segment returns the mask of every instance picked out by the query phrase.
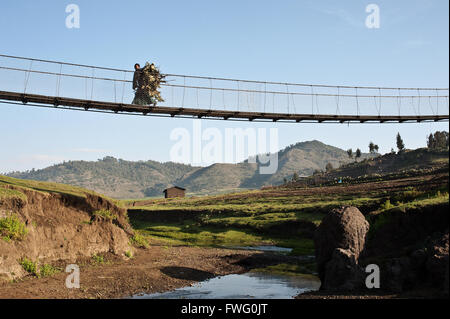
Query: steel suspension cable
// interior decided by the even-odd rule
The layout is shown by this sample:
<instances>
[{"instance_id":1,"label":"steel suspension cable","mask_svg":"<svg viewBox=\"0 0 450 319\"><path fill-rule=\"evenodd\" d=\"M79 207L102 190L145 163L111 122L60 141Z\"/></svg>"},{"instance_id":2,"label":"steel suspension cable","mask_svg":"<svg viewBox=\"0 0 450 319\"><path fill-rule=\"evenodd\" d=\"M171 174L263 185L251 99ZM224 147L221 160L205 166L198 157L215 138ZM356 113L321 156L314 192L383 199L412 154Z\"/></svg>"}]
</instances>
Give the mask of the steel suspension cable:
<instances>
[{"instance_id":1,"label":"steel suspension cable","mask_svg":"<svg viewBox=\"0 0 450 319\"><path fill-rule=\"evenodd\" d=\"M103 70L125 72L132 73L135 71L122 69L89 65L72 63L57 61L40 59L0 54L0 57L32 61L36 61L45 63L62 64L72 66L87 68L93 68ZM254 83L263 83L279 85L285 85L286 82L261 81L253 80L239 79L229 78L213 77L190 75L170 74L162 74L169 77L180 77L212 80L231 81L236 81ZM287 83L291 86L299 86L308 87L312 85L316 87L331 88L337 88L338 85L314 84L294 83ZM398 88L388 87L362 86L357 86L360 89L364 89L373 90L377 89L390 90L394 90ZM411 88L405 87L400 90L444 90L448 90L448 88ZM340 85L338 86L342 88L351 89L356 86L347 86Z\"/></svg>"}]
</instances>

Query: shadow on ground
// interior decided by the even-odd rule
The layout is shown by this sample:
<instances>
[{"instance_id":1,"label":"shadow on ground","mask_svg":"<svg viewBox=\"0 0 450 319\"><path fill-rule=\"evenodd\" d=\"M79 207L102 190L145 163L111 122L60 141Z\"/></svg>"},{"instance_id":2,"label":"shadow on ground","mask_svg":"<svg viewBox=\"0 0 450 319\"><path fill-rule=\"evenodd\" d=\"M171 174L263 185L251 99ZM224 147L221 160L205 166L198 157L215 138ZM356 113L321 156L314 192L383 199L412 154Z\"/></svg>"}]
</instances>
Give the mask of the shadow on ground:
<instances>
[{"instance_id":1,"label":"shadow on ground","mask_svg":"<svg viewBox=\"0 0 450 319\"><path fill-rule=\"evenodd\" d=\"M185 280L200 281L204 281L204 280L212 278L216 276L216 274L192 268L184 267L171 266L167 267L163 267L161 270L162 273L173 278Z\"/></svg>"}]
</instances>

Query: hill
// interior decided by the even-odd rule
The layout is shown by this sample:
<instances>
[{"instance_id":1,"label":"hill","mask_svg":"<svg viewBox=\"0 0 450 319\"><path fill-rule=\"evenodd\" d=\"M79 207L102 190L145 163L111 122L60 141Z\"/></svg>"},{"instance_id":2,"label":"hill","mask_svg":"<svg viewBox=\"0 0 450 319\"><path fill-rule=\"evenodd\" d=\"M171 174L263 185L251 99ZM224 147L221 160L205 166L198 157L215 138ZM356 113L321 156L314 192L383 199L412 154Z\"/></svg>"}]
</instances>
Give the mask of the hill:
<instances>
[{"instance_id":1,"label":"hill","mask_svg":"<svg viewBox=\"0 0 450 319\"><path fill-rule=\"evenodd\" d=\"M0 281L6 280L10 281L30 274L36 276L44 276L59 271L53 264L63 261L72 261L82 258L87 259L102 253L112 253L122 258L132 253L133 249L129 244L133 237L134 232L129 224L125 209L117 206L115 201L110 200L91 191L76 187L52 183L22 180L0 175Z\"/></svg>"},{"instance_id":2,"label":"hill","mask_svg":"<svg viewBox=\"0 0 450 319\"><path fill-rule=\"evenodd\" d=\"M385 179L420 175L448 171L449 167L449 150L434 150L426 148L421 148L414 150L409 150L399 153L390 153L373 158L367 158L358 162L349 163L327 172L322 172L309 177L301 178L296 182L287 183L291 186L297 187L298 186L337 183L340 179L341 182L351 182L356 180L360 182L365 181L376 181L382 177Z\"/></svg>"},{"instance_id":3,"label":"hill","mask_svg":"<svg viewBox=\"0 0 450 319\"><path fill-rule=\"evenodd\" d=\"M137 162L127 161L108 156L95 162L87 161L70 161L48 167L48 168L23 172L13 172L7 176L23 179L61 183L78 186L96 191L109 196L119 198L129 198L160 195L162 190L167 186L182 178L184 175L197 169L188 165L173 163L161 163L154 161L139 161Z\"/></svg>"},{"instance_id":4,"label":"hill","mask_svg":"<svg viewBox=\"0 0 450 319\"><path fill-rule=\"evenodd\" d=\"M83 161L70 161L55 165L44 169L10 173L8 176L23 179L54 182L80 186L116 198L136 198L160 196L164 188L175 184L186 188L189 193L204 194L215 194L243 189L253 189L268 185L277 185L282 183L284 178L290 179L295 172L302 176L307 176L318 170L324 170L328 162L337 167L350 161L344 150L316 141L308 141L289 146L278 152L278 169L275 174L263 175L259 174L259 164L246 161L238 164L214 164L207 167L198 167L170 162L162 163L154 161L140 161L136 162L106 157L95 162ZM369 154L363 154L362 158L368 158Z\"/></svg>"}]
</instances>

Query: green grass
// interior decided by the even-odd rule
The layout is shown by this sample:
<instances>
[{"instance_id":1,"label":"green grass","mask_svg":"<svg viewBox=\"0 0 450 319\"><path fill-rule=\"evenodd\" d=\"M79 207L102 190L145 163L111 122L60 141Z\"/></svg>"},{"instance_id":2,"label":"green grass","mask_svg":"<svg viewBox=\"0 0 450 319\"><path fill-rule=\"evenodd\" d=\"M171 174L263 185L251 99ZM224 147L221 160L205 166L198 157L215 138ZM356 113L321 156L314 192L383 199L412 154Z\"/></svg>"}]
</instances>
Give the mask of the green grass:
<instances>
[{"instance_id":1,"label":"green grass","mask_svg":"<svg viewBox=\"0 0 450 319\"><path fill-rule=\"evenodd\" d=\"M17 190L9 189L5 187L2 187L1 183L0 186L0 200L12 198L16 198L24 200L26 200L26 195L21 192Z\"/></svg>"},{"instance_id":2,"label":"green grass","mask_svg":"<svg viewBox=\"0 0 450 319\"><path fill-rule=\"evenodd\" d=\"M52 266L48 264L44 264L40 266L39 273L40 277L46 277L51 276L61 271L61 270Z\"/></svg>"},{"instance_id":3,"label":"green grass","mask_svg":"<svg viewBox=\"0 0 450 319\"><path fill-rule=\"evenodd\" d=\"M103 210L98 210L93 212L92 215L95 216L99 216L104 218L108 220L113 220L117 219L117 216L113 213L111 211L102 209Z\"/></svg>"},{"instance_id":4,"label":"green grass","mask_svg":"<svg viewBox=\"0 0 450 319\"><path fill-rule=\"evenodd\" d=\"M240 228L245 227L257 230L262 230L284 223L298 221L309 222L318 225L324 216L324 214L320 211L316 213L312 212L296 212L274 213L268 213L259 215L255 215L236 217L233 216L229 217L219 217L205 218L201 221L203 225L221 227L238 227Z\"/></svg>"},{"instance_id":5,"label":"green grass","mask_svg":"<svg viewBox=\"0 0 450 319\"><path fill-rule=\"evenodd\" d=\"M174 243L183 243L187 245L202 246L240 245L257 245L264 242L263 238L254 234L238 230L220 229L204 226L199 226L191 221L187 221L182 224L152 224L140 223L138 227L143 234L153 237L166 239ZM269 244L272 242L265 242Z\"/></svg>"},{"instance_id":6,"label":"green grass","mask_svg":"<svg viewBox=\"0 0 450 319\"><path fill-rule=\"evenodd\" d=\"M252 269L253 272L265 272L273 274L285 275L294 276L303 276L307 274L315 275L317 271L316 267L316 263L313 261L305 261L294 264L288 264L284 263L265 267L261 268Z\"/></svg>"},{"instance_id":7,"label":"green grass","mask_svg":"<svg viewBox=\"0 0 450 319\"><path fill-rule=\"evenodd\" d=\"M28 232L26 225L21 221L17 215L13 214L11 215L0 219L0 234L3 239L7 241L14 240L24 240Z\"/></svg>"},{"instance_id":8,"label":"green grass","mask_svg":"<svg viewBox=\"0 0 450 319\"><path fill-rule=\"evenodd\" d=\"M100 255L96 255L98 254L92 256L92 261L96 264L103 264L105 261L104 257Z\"/></svg>"},{"instance_id":9,"label":"green grass","mask_svg":"<svg viewBox=\"0 0 450 319\"><path fill-rule=\"evenodd\" d=\"M393 206L390 201L390 199L387 199L380 207L381 210L388 210L392 208Z\"/></svg>"},{"instance_id":10,"label":"green grass","mask_svg":"<svg viewBox=\"0 0 450 319\"><path fill-rule=\"evenodd\" d=\"M35 276L39 276L37 269L37 262L35 262L26 258L23 258L20 262L21 265L26 272Z\"/></svg>"},{"instance_id":11,"label":"green grass","mask_svg":"<svg viewBox=\"0 0 450 319\"><path fill-rule=\"evenodd\" d=\"M54 267L50 264L46 264L38 265L38 262L33 261L27 258L23 258L23 259L19 261L24 270L30 274L39 278L51 276L61 271L61 269Z\"/></svg>"},{"instance_id":12,"label":"green grass","mask_svg":"<svg viewBox=\"0 0 450 319\"><path fill-rule=\"evenodd\" d=\"M286 194L279 196L271 196L268 191L248 191L244 195L240 193L227 196L211 196L200 198L165 200L153 200L151 206L139 207L140 212L135 214L144 214L148 211L163 214L189 212L189 218L180 223L166 222L157 223L131 220L133 227L154 238L162 239L173 244L179 244L201 246L242 246L275 245L294 249L292 255L312 255L315 251L310 229L318 226L325 215L329 210L342 205L349 205L360 206L378 204L381 198L375 197L353 197L348 195L336 196L290 196ZM298 230L291 230L292 223L310 225L308 229L309 234L303 233L304 229L299 226Z\"/></svg>"},{"instance_id":13,"label":"green grass","mask_svg":"<svg viewBox=\"0 0 450 319\"><path fill-rule=\"evenodd\" d=\"M358 207L362 211L384 211L395 208L403 209L437 204L448 200L448 186L433 190L417 190L413 184L390 192L375 188L364 193L353 193L346 191L341 194L314 193L297 195L291 189L277 190L248 191L234 194L187 198L168 199L155 199L144 202L146 206L129 208L133 211L132 226L146 235L173 244L204 246L240 246L273 245L292 248L292 255L314 255L314 244L312 238L312 230L320 224L322 219L330 209L346 205ZM164 220L164 215L190 213L183 222L144 222L139 220L139 214L144 214L151 212ZM371 184L379 182L374 180Z\"/></svg>"},{"instance_id":14,"label":"green grass","mask_svg":"<svg viewBox=\"0 0 450 319\"><path fill-rule=\"evenodd\" d=\"M392 204L389 199L382 205L376 215L375 221L371 222L369 234L369 238L372 238L377 231L381 227L386 224L390 222L391 212L398 211L406 212L407 210L420 208L447 203L449 202L449 195L447 191L442 193L438 189L437 191L425 193L420 193L416 199L405 202L407 203L399 202Z\"/></svg>"},{"instance_id":15,"label":"green grass","mask_svg":"<svg viewBox=\"0 0 450 319\"><path fill-rule=\"evenodd\" d=\"M327 198L300 198L292 195L292 198L280 198L262 199L258 202L251 202L243 199L241 203L224 203L208 204L191 202L187 202L186 205L176 204L156 204L151 206L137 207L132 208L144 212L148 211L155 212L165 212L169 213L173 211L184 212L194 212L200 215L207 215L212 218L217 217L225 218L236 217L254 218L255 216L262 215L274 221L279 217L283 217L314 222L319 222L325 213L334 208L344 205L359 207L373 205L379 203L380 198L368 198L364 197L348 199L346 198L337 198L330 200ZM297 213L298 215L294 218Z\"/></svg>"},{"instance_id":16,"label":"green grass","mask_svg":"<svg viewBox=\"0 0 450 319\"><path fill-rule=\"evenodd\" d=\"M403 211L407 209L415 208L419 208L431 205L435 205L444 203L449 202L449 193L446 191L442 192L438 190L434 192L422 193L418 193L417 197L413 199L409 199L408 201L404 202L398 201L394 204L391 204L389 200L381 207L380 212L388 211L394 209L399 209Z\"/></svg>"},{"instance_id":17,"label":"green grass","mask_svg":"<svg viewBox=\"0 0 450 319\"><path fill-rule=\"evenodd\" d=\"M191 220L187 220L182 223L155 223L135 222L134 227L147 236L161 240L174 245L182 245L206 247L243 246L274 245L293 249L292 255L312 255L314 251L313 239L299 237L295 238L261 233L257 233L251 230L245 229L238 229L230 227L224 228L213 227L200 225Z\"/></svg>"},{"instance_id":18,"label":"green grass","mask_svg":"<svg viewBox=\"0 0 450 319\"><path fill-rule=\"evenodd\" d=\"M110 201L119 206L123 207L123 204L118 200L113 199L95 192L81 187L58 183L19 179L0 175L0 200L3 197L18 197L26 200L26 196L19 190L30 190L41 193L53 193L78 197L85 198L87 193L88 194L100 196ZM16 190L10 190L4 187L7 186L12 186L18 189Z\"/></svg>"},{"instance_id":19,"label":"green grass","mask_svg":"<svg viewBox=\"0 0 450 319\"><path fill-rule=\"evenodd\" d=\"M79 197L85 197L86 192L93 194L95 192L88 191L80 187L63 184L47 182L17 179L12 177L0 176L0 185L12 185L21 188L25 189L32 190L43 193L57 193L68 194L73 195Z\"/></svg>"},{"instance_id":20,"label":"green grass","mask_svg":"<svg viewBox=\"0 0 450 319\"><path fill-rule=\"evenodd\" d=\"M148 240L147 239L144 235L139 232L136 231L133 237L130 238L130 244L136 247L143 248L148 248L149 244Z\"/></svg>"},{"instance_id":21,"label":"green grass","mask_svg":"<svg viewBox=\"0 0 450 319\"><path fill-rule=\"evenodd\" d=\"M277 246L291 248L293 249L290 255L297 256L309 256L314 255L314 243L313 239L307 238L303 238L299 236L297 239L296 237L286 238L278 237L280 238L273 238Z\"/></svg>"}]
</instances>

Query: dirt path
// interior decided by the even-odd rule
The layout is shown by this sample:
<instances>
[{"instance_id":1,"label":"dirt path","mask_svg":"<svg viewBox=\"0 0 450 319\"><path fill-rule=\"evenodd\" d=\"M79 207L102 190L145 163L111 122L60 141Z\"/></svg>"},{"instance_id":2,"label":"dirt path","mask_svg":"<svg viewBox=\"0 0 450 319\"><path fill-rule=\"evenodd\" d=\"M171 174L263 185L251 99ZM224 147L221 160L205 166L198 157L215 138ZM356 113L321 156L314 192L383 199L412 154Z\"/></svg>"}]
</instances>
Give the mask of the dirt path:
<instances>
[{"instance_id":1,"label":"dirt path","mask_svg":"<svg viewBox=\"0 0 450 319\"><path fill-rule=\"evenodd\" d=\"M0 298L122 298L143 292L150 293L167 291L192 284L215 276L233 273L242 273L271 259L260 252L211 248L187 247L175 247L153 246L146 250L140 249L132 259L126 260L121 260L114 256L107 256L103 264L80 263L80 289L67 289L64 283L68 274L64 272L58 273L50 277L40 278L29 276L16 283L4 283L0 285Z\"/></svg>"}]
</instances>

